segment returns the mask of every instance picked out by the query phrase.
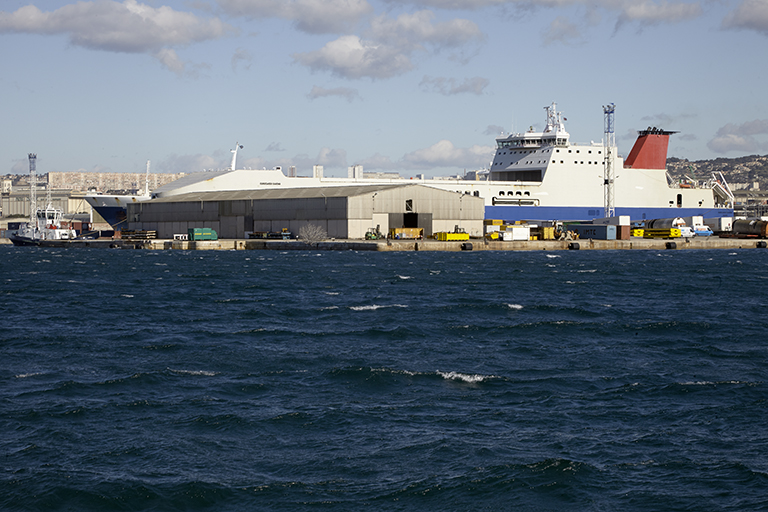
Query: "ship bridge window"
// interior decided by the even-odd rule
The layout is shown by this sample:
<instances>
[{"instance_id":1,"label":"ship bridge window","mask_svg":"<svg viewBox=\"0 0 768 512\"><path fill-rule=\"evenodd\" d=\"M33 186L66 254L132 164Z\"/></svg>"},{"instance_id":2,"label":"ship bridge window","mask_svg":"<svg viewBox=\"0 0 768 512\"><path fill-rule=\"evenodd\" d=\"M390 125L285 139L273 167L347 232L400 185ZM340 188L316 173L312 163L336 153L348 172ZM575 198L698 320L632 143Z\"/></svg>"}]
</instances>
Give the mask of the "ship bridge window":
<instances>
[{"instance_id":1,"label":"ship bridge window","mask_svg":"<svg viewBox=\"0 0 768 512\"><path fill-rule=\"evenodd\" d=\"M479 197L480 193L479 195L479 191L474 191L473 195L477 197Z\"/></svg>"},{"instance_id":2,"label":"ship bridge window","mask_svg":"<svg viewBox=\"0 0 768 512\"><path fill-rule=\"evenodd\" d=\"M529 191L525 191L524 194L526 196L530 196L530 192Z\"/></svg>"},{"instance_id":3,"label":"ship bridge window","mask_svg":"<svg viewBox=\"0 0 768 512\"><path fill-rule=\"evenodd\" d=\"M504 196L505 195L504 191L499 191L498 195L500 196Z\"/></svg>"},{"instance_id":4,"label":"ship bridge window","mask_svg":"<svg viewBox=\"0 0 768 512\"><path fill-rule=\"evenodd\" d=\"M519 196L523 195L522 194L521 191L516 191L516 195Z\"/></svg>"}]
</instances>

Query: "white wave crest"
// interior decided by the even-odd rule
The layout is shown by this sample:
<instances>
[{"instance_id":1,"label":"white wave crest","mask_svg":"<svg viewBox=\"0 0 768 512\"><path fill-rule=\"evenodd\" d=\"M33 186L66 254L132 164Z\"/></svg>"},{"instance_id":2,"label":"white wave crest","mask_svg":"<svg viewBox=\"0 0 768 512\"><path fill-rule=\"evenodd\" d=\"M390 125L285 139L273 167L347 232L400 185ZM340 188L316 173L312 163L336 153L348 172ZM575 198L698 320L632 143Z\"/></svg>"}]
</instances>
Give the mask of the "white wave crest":
<instances>
[{"instance_id":1,"label":"white wave crest","mask_svg":"<svg viewBox=\"0 0 768 512\"><path fill-rule=\"evenodd\" d=\"M398 275L396 276L403 280L412 279L412 278L413 277L409 276Z\"/></svg>"},{"instance_id":2,"label":"white wave crest","mask_svg":"<svg viewBox=\"0 0 768 512\"><path fill-rule=\"evenodd\" d=\"M458 380L469 383L477 383L482 382L488 379L492 378L492 376L487 376L475 374L474 375L466 374L458 372L445 372L437 371L437 374L447 380Z\"/></svg>"},{"instance_id":3,"label":"white wave crest","mask_svg":"<svg viewBox=\"0 0 768 512\"><path fill-rule=\"evenodd\" d=\"M351 306L350 309L356 311L365 311L376 310L381 308L398 307L402 308L406 308L409 306L400 304L384 305L379 305L373 304L375 305L359 306Z\"/></svg>"},{"instance_id":4,"label":"white wave crest","mask_svg":"<svg viewBox=\"0 0 768 512\"><path fill-rule=\"evenodd\" d=\"M518 304L505 304L511 309L518 310L523 309L523 306Z\"/></svg>"},{"instance_id":5,"label":"white wave crest","mask_svg":"<svg viewBox=\"0 0 768 512\"><path fill-rule=\"evenodd\" d=\"M41 372L31 372L33 373L28 373L15 375L15 378L25 378L35 376L44 374Z\"/></svg>"},{"instance_id":6,"label":"white wave crest","mask_svg":"<svg viewBox=\"0 0 768 512\"><path fill-rule=\"evenodd\" d=\"M546 257L549 258L559 258L560 256L561 255L547 254Z\"/></svg>"},{"instance_id":7,"label":"white wave crest","mask_svg":"<svg viewBox=\"0 0 768 512\"><path fill-rule=\"evenodd\" d=\"M734 380L729 381L692 381L678 383L681 385L686 386L704 386L731 385L750 385L749 382Z\"/></svg>"},{"instance_id":8,"label":"white wave crest","mask_svg":"<svg viewBox=\"0 0 768 512\"><path fill-rule=\"evenodd\" d=\"M187 375L215 376L218 372L209 371L201 370L187 370L171 369L169 368L168 370L173 373Z\"/></svg>"}]
</instances>

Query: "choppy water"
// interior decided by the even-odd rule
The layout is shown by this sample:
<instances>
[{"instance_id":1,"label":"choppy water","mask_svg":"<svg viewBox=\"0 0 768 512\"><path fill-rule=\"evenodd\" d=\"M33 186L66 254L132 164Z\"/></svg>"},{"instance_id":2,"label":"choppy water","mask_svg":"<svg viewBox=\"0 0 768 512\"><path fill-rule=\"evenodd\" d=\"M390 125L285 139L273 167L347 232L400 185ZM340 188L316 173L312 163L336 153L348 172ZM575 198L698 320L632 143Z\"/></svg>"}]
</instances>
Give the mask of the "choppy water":
<instances>
[{"instance_id":1,"label":"choppy water","mask_svg":"<svg viewBox=\"0 0 768 512\"><path fill-rule=\"evenodd\" d=\"M481 253L205 252L37 249L1 247L0 445L2 449L0 509L5 510L621 510L768 510L768 293L768 254L765 250Z\"/></svg>"}]
</instances>

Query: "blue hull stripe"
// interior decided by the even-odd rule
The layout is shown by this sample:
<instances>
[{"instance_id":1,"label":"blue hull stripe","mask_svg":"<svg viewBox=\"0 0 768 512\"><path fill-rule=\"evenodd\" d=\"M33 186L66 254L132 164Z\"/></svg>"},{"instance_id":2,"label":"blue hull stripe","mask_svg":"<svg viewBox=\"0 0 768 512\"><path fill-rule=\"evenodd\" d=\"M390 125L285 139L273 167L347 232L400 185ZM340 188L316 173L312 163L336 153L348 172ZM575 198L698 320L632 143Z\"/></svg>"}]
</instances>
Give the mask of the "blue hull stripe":
<instances>
[{"instance_id":1,"label":"blue hull stripe","mask_svg":"<svg viewBox=\"0 0 768 512\"><path fill-rule=\"evenodd\" d=\"M498 205L485 207L485 218L490 219L498 219L508 221L527 220L550 221L554 220L565 221L591 221L592 219L604 217L604 207L563 207ZM631 221L640 221L661 218L667 218L697 216L703 216L704 218L733 217L733 210L725 208L692 208L638 207L634 208L616 207L616 215L630 216Z\"/></svg>"}]
</instances>

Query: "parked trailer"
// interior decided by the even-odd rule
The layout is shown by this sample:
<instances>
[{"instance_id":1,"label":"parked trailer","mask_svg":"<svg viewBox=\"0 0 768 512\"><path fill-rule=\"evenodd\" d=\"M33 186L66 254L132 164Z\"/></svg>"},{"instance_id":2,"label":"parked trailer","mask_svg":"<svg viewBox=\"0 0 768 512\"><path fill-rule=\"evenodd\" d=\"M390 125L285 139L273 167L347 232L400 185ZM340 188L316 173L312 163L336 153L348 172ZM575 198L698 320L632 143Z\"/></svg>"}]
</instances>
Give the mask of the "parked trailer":
<instances>
[{"instance_id":1,"label":"parked trailer","mask_svg":"<svg viewBox=\"0 0 768 512\"><path fill-rule=\"evenodd\" d=\"M643 239L670 238L679 238L683 235L680 228L654 229L647 229L647 228L643 230Z\"/></svg>"},{"instance_id":2,"label":"parked trailer","mask_svg":"<svg viewBox=\"0 0 768 512\"><path fill-rule=\"evenodd\" d=\"M423 228L391 228L388 236L392 239L423 239Z\"/></svg>"},{"instance_id":3,"label":"parked trailer","mask_svg":"<svg viewBox=\"0 0 768 512\"><path fill-rule=\"evenodd\" d=\"M464 232L438 232L434 234L437 241L469 241L469 234Z\"/></svg>"}]
</instances>

